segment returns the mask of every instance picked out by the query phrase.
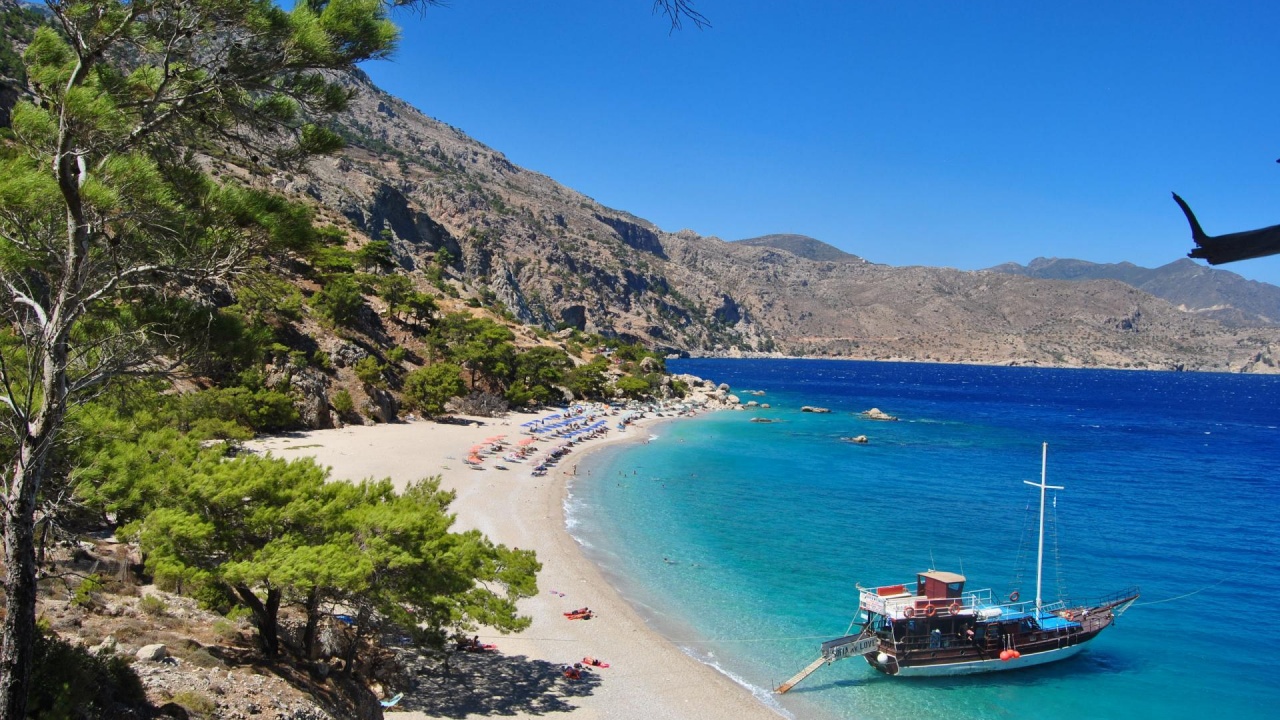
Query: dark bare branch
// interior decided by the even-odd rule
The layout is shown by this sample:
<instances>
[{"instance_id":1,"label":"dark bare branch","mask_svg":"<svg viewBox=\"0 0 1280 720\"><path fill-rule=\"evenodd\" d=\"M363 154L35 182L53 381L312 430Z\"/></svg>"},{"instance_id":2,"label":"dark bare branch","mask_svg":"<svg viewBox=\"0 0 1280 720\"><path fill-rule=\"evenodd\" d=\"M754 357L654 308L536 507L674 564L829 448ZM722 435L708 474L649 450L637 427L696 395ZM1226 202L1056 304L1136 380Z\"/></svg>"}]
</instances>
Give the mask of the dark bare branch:
<instances>
[{"instance_id":1,"label":"dark bare branch","mask_svg":"<svg viewBox=\"0 0 1280 720\"><path fill-rule=\"evenodd\" d=\"M691 0L654 0L653 13L660 13L670 21L672 32L683 28L683 22L687 20L700 30L710 28L712 23L702 13L695 9Z\"/></svg>"}]
</instances>

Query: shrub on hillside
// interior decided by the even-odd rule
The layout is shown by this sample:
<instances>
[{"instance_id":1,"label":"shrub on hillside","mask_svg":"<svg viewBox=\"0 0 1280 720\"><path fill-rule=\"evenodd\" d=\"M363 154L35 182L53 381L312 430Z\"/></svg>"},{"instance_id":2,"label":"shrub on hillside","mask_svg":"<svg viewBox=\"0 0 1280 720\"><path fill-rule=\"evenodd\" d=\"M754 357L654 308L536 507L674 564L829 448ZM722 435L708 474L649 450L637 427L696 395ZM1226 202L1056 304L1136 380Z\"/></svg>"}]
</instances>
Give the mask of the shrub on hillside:
<instances>
[{"instance_id":1,"label":"shrub on hillside","mask_svg":"<svg viewBox=\"0 0 1280 720\"><path fill-rule=\"evenodd\" d=\"M140 679L124 659L117 656L97 657L84 647L67 642L42 625L38 625L28 703L28 716L56 720L94 720L126 716L147 717L149 705Z\"/></svg>"}]
</instances>

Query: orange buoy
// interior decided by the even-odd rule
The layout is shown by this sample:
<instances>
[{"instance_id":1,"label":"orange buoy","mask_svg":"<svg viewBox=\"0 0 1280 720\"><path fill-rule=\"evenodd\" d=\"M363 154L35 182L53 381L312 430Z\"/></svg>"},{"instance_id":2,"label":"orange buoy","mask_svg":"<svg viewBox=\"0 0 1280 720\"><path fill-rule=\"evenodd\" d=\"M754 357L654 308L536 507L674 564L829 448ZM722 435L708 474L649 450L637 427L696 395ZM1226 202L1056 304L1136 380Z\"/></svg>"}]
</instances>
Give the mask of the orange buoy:
<instances>
[{"instance_id":1,"label":"orange buoy","mask_svg":"<svg viewBox=\"0 0 1280 720\"><path fill-rule=\"evenodd\" d=\"M926 617L934 617L936 613L937 609L934 605L930 605L925 608L924 613Z\"/></svg>"},{"instance_id":2,"label":"orange buoy","mask_svg":"<svg viewBox=\"0 0 1280 720\"><path fill-rule=\"evenodd\" d=\"M1019 592L1015 590L1015 591L1011 592L1009 596L1009 602L1018 602L1020 596Z\"/></svg>"},{"instance_id":3,"label":"orange buoy","mask_svg":"<svg viewBox=\"0 0 1280 720\"><path fill-rule=\"evenodd\" d=\"M1001 661L1007 662L1012 656L1011 651L1006 649L1001 651L999 655Z\"/></svg>"},{"instance_id":4,"label":"orange buoy","mask_svg":"<svg viewBox=\"0 0 1280 720\"><path fill-rule=\"evenodd\" d=\"M913 607L908 607L903 610L903 616L907 618L911 618L915 616L915 611Z\"/></svg>"},{"instance_id":5,"label":"orange buoy","mask_svg":"<svg viewBox=\"0 0 1280 720\"><path fill-rule=\"evenodd\" d=\"M949 610L952 615L958 615L962 607L958 601L953 603L949 606Z\"/></svg>"},{"instance_id":6,"label":"orange buoy","mask_svg":"<svg viewBox=\"0 0 1280 720\"><path fill-rule=\"evenodd\" d=\"M1011 652L1013 659L1017 659L1021 657L1021 655L1020 651L1014 650L1011 651Z\"/></svg>"}]
</instances>

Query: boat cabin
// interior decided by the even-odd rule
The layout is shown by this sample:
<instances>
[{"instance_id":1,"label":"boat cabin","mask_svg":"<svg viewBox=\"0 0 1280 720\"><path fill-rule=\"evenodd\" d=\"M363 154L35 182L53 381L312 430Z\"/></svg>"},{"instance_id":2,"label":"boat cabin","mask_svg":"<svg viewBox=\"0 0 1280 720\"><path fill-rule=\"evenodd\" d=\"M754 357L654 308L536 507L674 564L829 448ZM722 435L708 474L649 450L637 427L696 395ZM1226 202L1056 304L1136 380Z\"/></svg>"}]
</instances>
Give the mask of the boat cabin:
<instances>
[{"instance_id":1,"label":"boat cabin","mask_svg":"<svg viewBox=\"0 0 1280 720\"><path fill-rule=\"evenodd\" d=\"M929 571L918 574L916 595L930 600L939 599L958 599L962 597L966 577L955 573L940 571Z\"/></svg>"}]
</instances>

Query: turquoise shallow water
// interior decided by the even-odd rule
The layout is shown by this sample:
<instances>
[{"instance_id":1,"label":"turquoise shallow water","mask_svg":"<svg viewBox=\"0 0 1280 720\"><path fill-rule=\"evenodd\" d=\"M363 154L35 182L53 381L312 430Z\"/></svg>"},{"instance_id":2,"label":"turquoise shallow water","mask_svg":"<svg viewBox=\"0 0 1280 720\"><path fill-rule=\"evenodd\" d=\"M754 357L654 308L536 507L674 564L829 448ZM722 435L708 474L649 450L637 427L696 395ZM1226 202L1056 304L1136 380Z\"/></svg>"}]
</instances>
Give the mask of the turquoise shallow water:
<instances>
[{"instance_id":1,"label":"turquoise shallow water","mask_svg":"<svg viewBox=\"0 0 1280 720\"><path fill-rule=\"evenodd\" d=\"M1280 631L1271 619L1273 587L1280 576L1280 484L1280 377L786 360L689 360L670 363L671 369L730 383L736 392L760 388L774 409L718 413L658 426L650 444L607 449L581 463L570 503L572 530L623 593L670 639L758 691L763 700L798 718L992 718L1273 717L1280 697L1274 666ZM764 692L815 659L820 641L844 634L857 608L855 585L905 582L929 567L965 573L970 585L1007 593L1019 572L1020 547L1033 552L1034 539L1023 540L1034 491L1020 482L1039 475L1040 442L1049 442L1049 482L1067 488L1056 496L1057 552L1046 543L1045 596L1091 597L1136 584L1143 589L1139 603L1076 658L1038 668L959 679L890 679L855 659L825 667L780 701ZM862 421L854 413L876 406L902 419L893 423ZM1034 561L1023 556L1021 593L1034 593ZM802 404L829 407L831 414L800 413ZM871 438L866 446L840 440L861 433ZM774 417L775 423L750 423L754 416Z\"/></svg>"}]
</instances>

